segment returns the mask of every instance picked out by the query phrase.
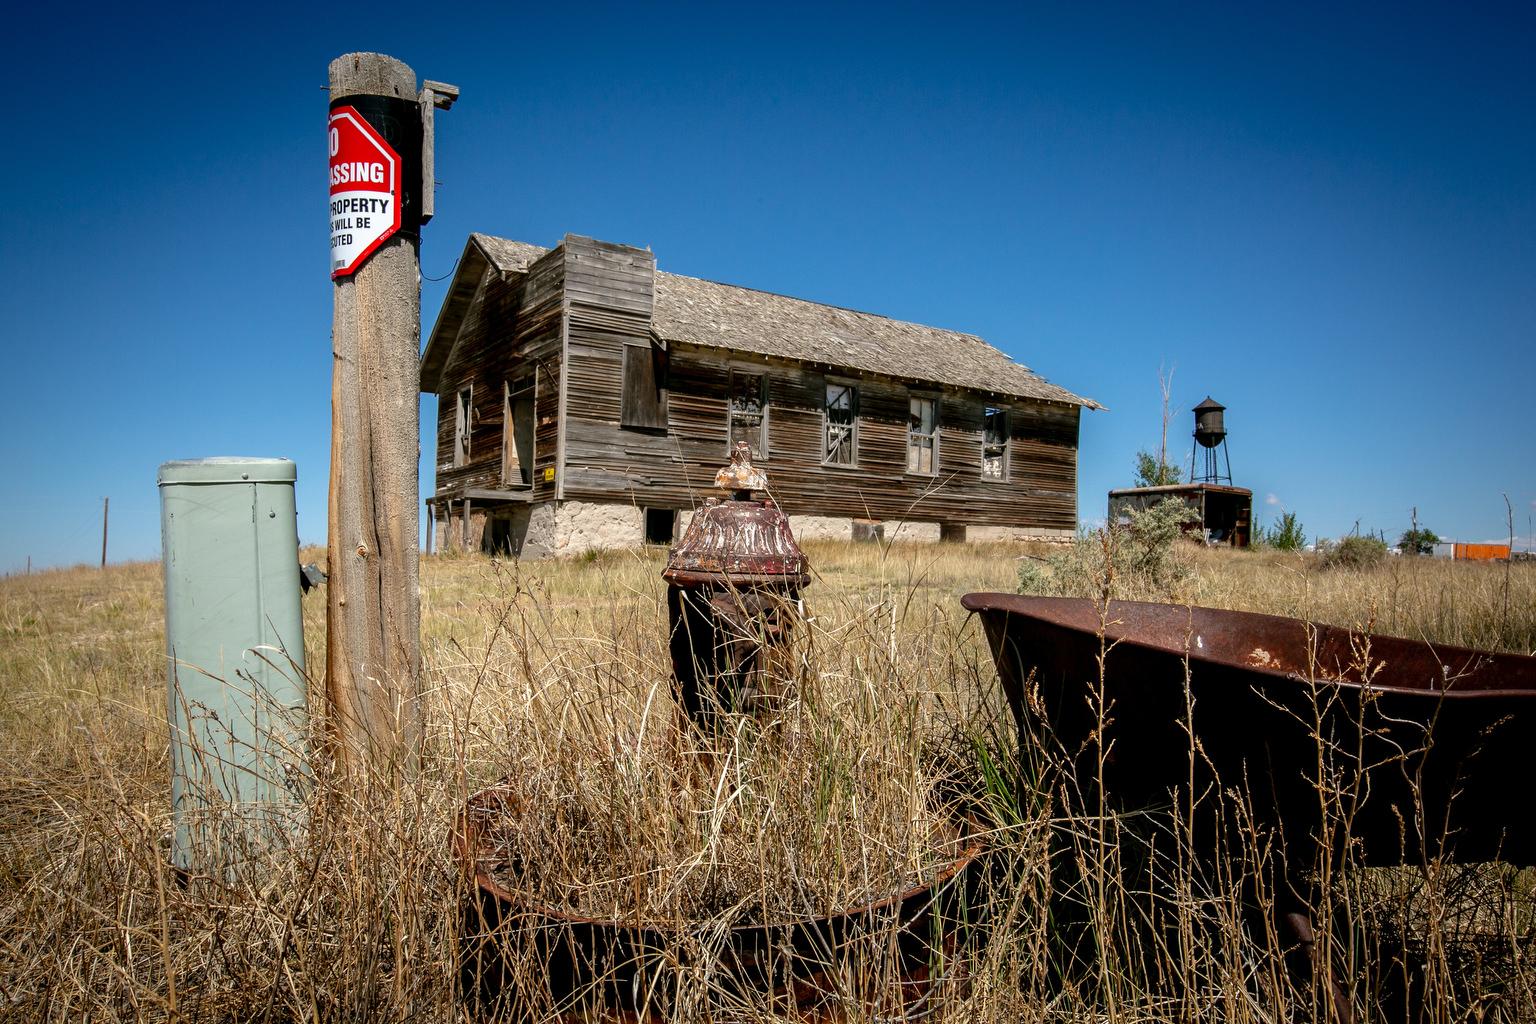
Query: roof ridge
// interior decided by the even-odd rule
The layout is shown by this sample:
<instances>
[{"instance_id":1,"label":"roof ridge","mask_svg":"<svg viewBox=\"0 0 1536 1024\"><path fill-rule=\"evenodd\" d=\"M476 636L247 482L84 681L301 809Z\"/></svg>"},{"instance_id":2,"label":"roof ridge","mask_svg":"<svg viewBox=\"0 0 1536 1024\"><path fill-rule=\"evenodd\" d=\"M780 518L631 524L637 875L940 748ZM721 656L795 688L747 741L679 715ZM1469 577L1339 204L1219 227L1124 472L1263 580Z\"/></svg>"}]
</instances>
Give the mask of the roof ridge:
<instances>
[{"instance_id":1,"label":"roof ridge","mask_svg":"<svg viewBox=\"0 0 1536 1024\"><path fill-rule=\"evenodd\" d=\"M786 293L699 276L682 274L657 268L656 273L660 275L770 296L879 319L899 324L906 324L973 339L992 348L996 348L978 334L911 320L905 320L877 312L810 299ZM494 240L543 249L546 253L553 250L533 243L491 235L481 232L471 232L476 235Z\"/></svg>"},{"instance_id":2,"label":"roof ridge","mask_svg":"<svg viewBox=\"0 0 1536 1024\"><path fill-rule=\"evenodd\" d=\"M968 363L969 383L952 375L948 378L934 377L935 382L986 390L998 388L997 393L1059 401L1091 408L1103 408L1100 404L1050 381L1026 364L978 334L897 318L881 313L828 303L749 286L675 273L657 268L655 272L659 285L666 287L668 282L675 282L680 292L671 319L674 328L685 332L671 340L687 342L708 325L711 317L718 316L728 302L747 309L755 303L751 299L708 298L709 292L759 296L803 307L808 312L796 313L786 309L780 311L779 319L805 321L808 332L801 341L810 343L812 336L820 336L818 346L830 343L843 346L865 344L877 348L883 344L904 344L942 345L942 339L966 343L954 355L963 363ZM490 249L505 246L523 247L538 252L538 259L557 249L480 232L472 232L472 237L486 240L481 247L499 269L503 269ZM808 321L809 311L834 312L871 321L864 330L841 328L823 315L819 326ZM867 359L876 358L866 351L864 363L849 361L846 365L865 370L908 376L889 366L878 370ZM927 332L931 337L925 339L908 334L905 342L898 342L893 330ZM683 307L696 309L695 316L677 316ZM700 286L708 290L696 292L690 299L688 290ZM663 309L658 302L655 313L658 317ZM1004 383L1003 378L1012 378L1013 383ZM891 328L882 328L876 324L888 324ZM998 362L997 366L991 365L994 357ZM743 351L759 351L752 347ZM765 312L767 307L757 303ZM802 353L798 358L809 358ZM887 341L879 340L883 334Z\"/></svg>"}]
</instances>

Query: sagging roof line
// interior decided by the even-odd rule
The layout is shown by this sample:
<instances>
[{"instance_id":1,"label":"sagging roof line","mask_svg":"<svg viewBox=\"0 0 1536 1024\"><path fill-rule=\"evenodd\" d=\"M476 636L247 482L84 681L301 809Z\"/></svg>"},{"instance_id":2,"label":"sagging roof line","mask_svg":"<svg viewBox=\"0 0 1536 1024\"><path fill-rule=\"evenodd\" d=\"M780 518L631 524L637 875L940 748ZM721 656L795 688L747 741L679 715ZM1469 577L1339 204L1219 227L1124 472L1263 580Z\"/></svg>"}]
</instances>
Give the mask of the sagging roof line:
<instances>
[{"instance_id":1,"label":"sagging roof line","mask_svg":"<svg viewBox=\"0 0 1536 1024\"><path fill-rule=\"evenodd\" d=\"M996 395L1101 409L1100 403L1056 386L976 335L899 320L880 314L798 298L779 293L656 270L652 329L663 339L701 348L712 348ZM433 392L453 341L441 333L462 323L463 308L451 316L450 307L467 307L484 268L476 269L474 282L466 281L472 249L504 278L522 271L554 249L473 232L422 361L422 388ZM573 234L569 239L611 246Z\"/></svg>"}]
</instances>

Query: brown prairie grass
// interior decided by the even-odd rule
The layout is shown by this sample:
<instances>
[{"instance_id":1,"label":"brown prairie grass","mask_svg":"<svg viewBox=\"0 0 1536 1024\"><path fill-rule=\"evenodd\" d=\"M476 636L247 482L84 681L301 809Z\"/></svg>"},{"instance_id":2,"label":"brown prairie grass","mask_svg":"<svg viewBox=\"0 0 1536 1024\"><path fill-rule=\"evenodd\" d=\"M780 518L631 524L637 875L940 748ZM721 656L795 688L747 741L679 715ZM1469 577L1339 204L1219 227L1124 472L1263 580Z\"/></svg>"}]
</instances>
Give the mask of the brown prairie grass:
<instances>
[{"instance_id":1,"label":"brown prairie grass","mask_svg":"<svg viewBox=\"0 0 1536 1024\"><path fill-rule=\"evenodd\" d=\"M471 794L511 776L547 811L564 801L567 817L544 816L517 839L545 871L538 899L608 916L757 909L766 918L873 898L931 870L940 820L980 806L990 810L992 858L974 913L985 918L987 940L968 949L960 981L901 1014L948 1020L1278 1020L1316 1012L1317 998L1274 970L1267 946L1241 929L1230 885L1178 872L1155 901L1139 882L1152 840L1133 821L1066 817L1011 766L1031 763L1033 751L1015 752L988 653L957 601L968 590L1013 590L1021 549L1005 545L810 545L815 574L797 647L798 696L771 727L689 755L669 689L661 549L609 553L578 563L504 564L477 557L429 559L423 569L425 757L414 777L385 773L363 793L335 789L317 762L317 787L326 807L308 829L229 880L179 882L165 866L169 776L159 565L43 573L0 580L0 1020L462 1020L473 1013L457 963L470 891L448 851L453 821ZM1375 569L1321 571L1307 555L1190 550L1196 603L1291 615L1434 640L1529 653L1536 648L1536 568L1396 558ZM1529 878L1506 870L1465 871L1428 870L1349 874L1348 937L1384 906L1427 935L1431 969L1461 977L1436 988L1427 1015L1439 1019L1536 1019L1524 941L1532 931ZM722 1001L704 969L684 964L658 1015L680 1020L773 1018L783 1006ZM1075 909L1093 951L1085 966L1060 949L1061 858L1076 861ZM322 663L323 603L313 595L304 602L309 664ZM532 982L541 966L513 949L514 969ZM535 999L510 1011L537 1019L551 1010ZM847 1003L844 1019L867 1019L872 1011ZM571 816L607 815L583 830Z\"/></svg>"}]
</instances>

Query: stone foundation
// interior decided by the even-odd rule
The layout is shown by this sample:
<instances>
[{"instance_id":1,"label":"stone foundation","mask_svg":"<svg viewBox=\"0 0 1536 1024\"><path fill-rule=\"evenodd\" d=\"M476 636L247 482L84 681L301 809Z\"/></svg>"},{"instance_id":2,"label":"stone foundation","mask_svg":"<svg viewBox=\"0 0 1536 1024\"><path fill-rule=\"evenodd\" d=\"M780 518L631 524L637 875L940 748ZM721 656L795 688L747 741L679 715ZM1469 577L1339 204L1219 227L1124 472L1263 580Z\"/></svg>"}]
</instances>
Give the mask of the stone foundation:
<instances>
[{"instance_id":1,"label":"stone foundation","mask_svg":"<svg viewBox=\"0 0 1536 1024\"><path fill-rule=\"evenodd\" d=\"M553 509L553 535L550 553L556 557L570 557L597 550L637 547L644 542L644 517L642 508L627 504L567 501L559 503L547 503L539 508ZM530 523L529 536L531 544L535 531Z\"/></svg>"},{"instance_id":2,"label":"stone foundation","mask_svg":"<svg viewBox=\"0 0 1536 1024\"><path fill-rule=\"evenodd\" d=\"M795 515L789 517L792 532L797 542L803 542L807 540L850 540L852 536L852 521L846 518L805 515Z\"/></svg>"},{"instance_id":3,"label":"stone foundation","mask_svg":"<svg viewBox=\"0 0 1536 1024\"><path fill-rule=\"evenodd\" d=\"M969 525L967 529L967 540L974 543L1006 542L1069 543L1076 539L1075 530L979 525Z\"/></svg>"},{"instance_id":4,"label":"stone foundation","mask_svg":"<svg viewBox=\"0 0 1536 1024\"><path fill-rule=\"evenodd\" d=\"M467 550L499 553L532 560L578 556L596 550L633 548L643 545L645 534L645 510L632 504L567 501L479 507L472 505L466 537L461 508L456 507L451 518L437 520L436 550L445 553ZM886 541L919 543L954 542L990 543L1003 542L1066 543L1076 538L1073 530L892 520L881 521L795 514L789 520L797 541ZM694 513L686 509L677 511L675 538L682 538Z\"/></svg>"},{"instance_id":5,"label":"stone foundation","mask_svg":"<svg viewBox=\"0 0 1536 1024\"><path fill-rule=\"evenodd\" d=\"M935 543L941 539L940 523L931 522L885 520L883 524L884 528L884 539L889 542L903 543L908 542Z\"/></svg>"}]
</instances>

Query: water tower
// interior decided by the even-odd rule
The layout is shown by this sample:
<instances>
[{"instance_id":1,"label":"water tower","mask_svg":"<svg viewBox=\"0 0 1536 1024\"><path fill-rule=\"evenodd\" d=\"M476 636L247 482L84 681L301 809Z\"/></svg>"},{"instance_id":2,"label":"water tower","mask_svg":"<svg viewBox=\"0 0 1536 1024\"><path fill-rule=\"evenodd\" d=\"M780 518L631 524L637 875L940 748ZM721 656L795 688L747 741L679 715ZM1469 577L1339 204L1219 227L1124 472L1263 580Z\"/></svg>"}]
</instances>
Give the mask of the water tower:
<instances>
[{"instance_id":1,"label":"water tower","mask_svg":"<svg viewBox=\"0 0 1536 1024\"><path fill-rule=\"evenodd\" d=\"M1226 433L1224 423L1224 407L1209 396L1192 410L1195 416L1194 446L1192 450L1190 483L1231 484L1230 459L1226 443ZM1225 475L1221 471L1222 461L1226 467Z\"/></svg>"}]
</instances>

